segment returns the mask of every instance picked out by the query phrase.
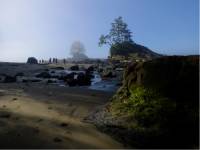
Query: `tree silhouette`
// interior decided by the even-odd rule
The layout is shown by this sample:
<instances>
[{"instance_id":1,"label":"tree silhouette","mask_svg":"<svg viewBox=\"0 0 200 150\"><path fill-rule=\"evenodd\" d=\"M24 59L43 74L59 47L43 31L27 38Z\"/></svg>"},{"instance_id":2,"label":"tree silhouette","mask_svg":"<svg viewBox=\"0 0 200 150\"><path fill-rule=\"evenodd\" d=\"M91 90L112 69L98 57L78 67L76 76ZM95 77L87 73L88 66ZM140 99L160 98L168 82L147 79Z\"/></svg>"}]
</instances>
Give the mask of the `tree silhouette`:
<instances>
[{"instance_id":1,"label":"tree silhouette","mask_svg":"<svg viewBox=\"0 0 200 150\"><path fill-rule=\"evenodd\" d=\"M126 42L133 43L132 38L132 32L130 32L129 28L128 30L128 25L123 21L122 17L119 17L114 20L115 21L111 24L112 26L112 27L108 35L101 35L99 41L99 46L101 46L105 44L107 44L111 46L115 45L116 44L120 44Z\"/></svg>"}]
</instances>

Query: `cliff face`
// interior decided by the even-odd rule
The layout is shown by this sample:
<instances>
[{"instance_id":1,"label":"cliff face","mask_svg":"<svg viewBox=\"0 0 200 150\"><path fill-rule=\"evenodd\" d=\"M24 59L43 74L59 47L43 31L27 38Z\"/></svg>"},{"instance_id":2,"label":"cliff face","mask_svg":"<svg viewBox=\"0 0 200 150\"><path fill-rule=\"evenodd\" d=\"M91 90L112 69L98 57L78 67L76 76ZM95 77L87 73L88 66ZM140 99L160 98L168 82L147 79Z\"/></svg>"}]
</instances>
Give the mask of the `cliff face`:
<instances>
[{"instance_id":1,"label":"cliff face","mask_svg":"<svg viewBox=\"0 0 200 150\"><path fill-rule=\"evenodd\" d=\"M127 93L131 91L131 87L137 85L143 86L146 88L150 88L155 90L165 96L182 102L184 101L191 102L198 102L199 82L198 84L199 78L199 57L197 56L179 57L174 56L172 57L164 57L160 58L150 61L142 63L134 63L128 66L128 67L125 72L124 77L124 82L123 87L127 89Z\"/></svg>"},{"instance_id":2,"label":"cliff face","mask_svg":"<svg viewBox=\"0 0 200 150\"><path fill-rule=\"evenodd\" d=\"M175 57L164 57L146 62L133 63L128 66L124 74L123 86L118 91L106 107L103 112L97 113L98 119L102 120L101 126L107 127L105 130L119 137L123 137L124 142L135 147L142 148L196 148L200 145L198 144L199 116L199 56L178 57L174 56ZM108 128L108 126L119 128L113 132L113 128Z\"/></svg>"}]
</instances>

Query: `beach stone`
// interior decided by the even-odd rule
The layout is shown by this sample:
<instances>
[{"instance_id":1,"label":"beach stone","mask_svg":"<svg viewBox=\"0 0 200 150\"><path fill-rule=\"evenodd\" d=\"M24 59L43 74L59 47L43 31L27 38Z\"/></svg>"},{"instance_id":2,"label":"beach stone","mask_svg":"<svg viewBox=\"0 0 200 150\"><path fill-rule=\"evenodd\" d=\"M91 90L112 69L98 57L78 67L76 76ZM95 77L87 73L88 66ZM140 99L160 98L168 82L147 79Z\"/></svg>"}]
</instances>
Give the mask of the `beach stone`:
<instances>
[{"instance_id":1,"label":"beach stone","mask_svg":"<svg viewBox=\"0 0 200 150\"><path fill-rule=\"evenodd\" d=\"M59 125L62 127L67 127L68 125L68 123L64 123L64 122Z\"/></svg>"},{"instance_id":2,"label":"beach stone","mask_svg":"<svg viewBox=\"0 0 200 150\"><path fill-rule=\"evenodd\" d=\"M14 101L19 100L16 98L11 99Z\"/></svg>"},{"instance_id":3,"label":"beach stone","mask_svg":"<svg viewBox=\"0 0 200 150\"><path fill-rule=\"evenodd\" d=\"M62 142L62 139L61 139L57 137L55 137L54 140L54 142L59 143L57 142Z\"/></svg>"}]
</instances>

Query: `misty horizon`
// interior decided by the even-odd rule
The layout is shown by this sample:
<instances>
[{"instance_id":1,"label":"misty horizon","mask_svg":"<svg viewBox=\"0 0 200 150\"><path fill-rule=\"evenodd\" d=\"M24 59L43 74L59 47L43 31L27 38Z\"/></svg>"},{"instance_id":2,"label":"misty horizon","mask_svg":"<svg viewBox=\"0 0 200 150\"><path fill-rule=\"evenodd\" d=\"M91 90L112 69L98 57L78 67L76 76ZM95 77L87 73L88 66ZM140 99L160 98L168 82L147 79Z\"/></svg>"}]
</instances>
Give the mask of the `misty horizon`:
<instances>
[{"instance_id":1,"label":"misty horizon","mask_svg":"<svg viewBox=\"0 0 200 150\"><path fill-rule=\"evenodd\" d=\"M111 26L112 21L119 16L122 16L125 22L127 22L129 28L133 33L133 41L137 43L145 46L157 53L167 55L192 55L199 54L198 25L198 0L171 0L165 1L153 0L150 2L146 0L128 0L124 1L120 0L99 1L95 0L45 0L41 1L37 0L14 0L0 0L0 61L9 62L26 62L28 57L35 57L38 59L48 59L54 57L60 59L71 57L70 52L70 48L73 42L79 40L84 44L86 51L86 55L90 58L107 58L109 55L109 46L98 47L98 42L100 35L108 32Z\"/></svg>"}]
</instances>

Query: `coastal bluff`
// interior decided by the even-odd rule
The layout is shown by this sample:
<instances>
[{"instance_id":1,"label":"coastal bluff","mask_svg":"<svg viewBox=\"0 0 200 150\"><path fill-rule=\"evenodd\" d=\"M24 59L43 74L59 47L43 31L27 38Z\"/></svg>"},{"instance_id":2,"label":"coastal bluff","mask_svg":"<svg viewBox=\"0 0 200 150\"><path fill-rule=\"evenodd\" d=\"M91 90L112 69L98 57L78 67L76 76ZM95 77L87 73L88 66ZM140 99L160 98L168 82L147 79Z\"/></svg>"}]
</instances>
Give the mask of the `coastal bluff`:
<instances>
[{"instance_id":1,"label":"coastal bluff","mask_svg":"<svg viewBox=\"0 0 200 150\"><path fill-rule=\"evenodd\" d=\"M123 84L119 90L103 108L100 108L94 113L86 119L97 125L101 130L110 134L118 140L124 142L127 147L136 148L198 148L199 108L199 56L170 56L168 57L163 57L145 62L134 62L129 65L124 72Z\"/></svg>"}]
</instances>

